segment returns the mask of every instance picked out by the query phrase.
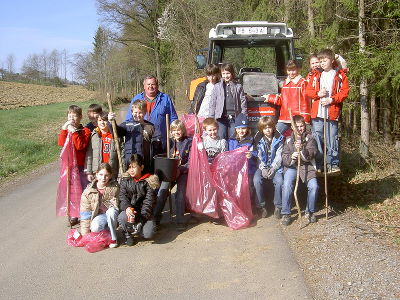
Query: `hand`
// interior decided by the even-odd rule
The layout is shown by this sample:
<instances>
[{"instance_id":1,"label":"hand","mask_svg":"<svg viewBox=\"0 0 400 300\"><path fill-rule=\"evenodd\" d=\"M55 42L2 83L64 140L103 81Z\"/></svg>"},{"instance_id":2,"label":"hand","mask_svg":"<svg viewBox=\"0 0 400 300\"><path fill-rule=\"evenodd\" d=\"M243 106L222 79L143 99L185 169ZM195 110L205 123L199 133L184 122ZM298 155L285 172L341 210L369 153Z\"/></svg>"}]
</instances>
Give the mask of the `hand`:
<instances>
[{"instance_id":1,"label":"hand","mask_svg":"<svg viewBox=\"0 0 400 300\"><path fill-rule=\"evenodd\" d=\"M245 152L247 160L248 159L252 158L250 157L252 156L250 151L246 151L248 152Z\"/></svg>"},{"instance_id":2,"label":"hand","mask_svg":"<svg viewBox=\"0 0 400 300\"><path fill-rule=\"evenodd\" d=\"M67 130L68 126L71 125L72 125L73 121L74 120L70 120L66 121L62 127L63 130Z\"/></svg>"},{"instance_id":3,"label":"hand","mask_svg":"<svg viewBox=\"0 0 400 300\"><path fill-rule=\"evenodd\" d=\"M77 129L72 125L68 125L67 130L72 133L74 133Z\"/></svg>"},{"instance_id":4,"label":"hand","mask_svg":"<svg viewBox=\"0 0 400 300\"><path fill-rule=\"evenodd\" d=\"M115 197L113 197L110 201L110 203L114 206L112 207L118 208L117 202L117 198Z\"/></svg>"},{"instance_id":5,"label":"hand","mask_svg":"<svg viewBox=\"0 0 400 300\"><path fill-rule=\"evenodd\" d=\"M329 95L328 91L324 88L323 88L318 92L317 96L321 98L329 96Z\"/></svg>"},{"instance_id":6,"label":"hand","mask_svg":"<svg viewBox=\"0 0 400 300\"><path fill-rule=\"evenodd\" d=\"M129 207L125 209L127 210L125 211L127 216L130 217L134 217L136 213L136 211L133 211L133 208Z\"/></svg>"},{"instance_id":7,"label":"hand","mask_svg":"<svg viewBox=\"0 0 400 300\"><path fill-rule=\"evenodd\" d=\"M330 105L332 102L333 101L332 98L324 98L320 100L321 104L324 106Z\"/></svg>"},{"instance_id":8,"label":"hand","mask_svg":"<svg viewBox=\"0 0 400 300\"><path fill-rule=\"evenodd\" d=\"M113 112L109 112L108 115L108 121L110 121L111 123L111 121L116 119L116 114Z\"/></svg>"},{"instance_id":9,"label":"hand","mask_svg":"<svg viewBox=\"0 0 400 300\"><path fill-rule=\"evenodd\" d=\"M293 153L291 157L293 161L294 160L297 160L299 155L299 151L298 153L297 151Z\"/></svg>"},{"instance_id":10,"label":"hand","mask_svg":"<svg viewBox=\"0 0 400 300\"><path fill-rule=\"evenodd\" d=\"M273 178L275 173L275 169L271 167L272 168L269 168L267 173L266 176L267 174L267 179L271 179Z\"/></svg>"},{"instance_id":11,"label":"hand","mask_svg":"<svg viewBox=\"0 0 400 300\"><path fill-rule=\"evenodd\" d=\"M87 174L87 178L89 182L92 182L94 179L94 175L92 174Z\"/></svg>"},{"instance_id":12,"label":"hand","mask_svg":"<svg viewBox=\"0 0 400 300\"><path fill-rule=\"evenodd\" d=\"M268 94L260 96L266 99L264 102L268 102L268 99L270 94Z\"/></svg>"}]
</instances>

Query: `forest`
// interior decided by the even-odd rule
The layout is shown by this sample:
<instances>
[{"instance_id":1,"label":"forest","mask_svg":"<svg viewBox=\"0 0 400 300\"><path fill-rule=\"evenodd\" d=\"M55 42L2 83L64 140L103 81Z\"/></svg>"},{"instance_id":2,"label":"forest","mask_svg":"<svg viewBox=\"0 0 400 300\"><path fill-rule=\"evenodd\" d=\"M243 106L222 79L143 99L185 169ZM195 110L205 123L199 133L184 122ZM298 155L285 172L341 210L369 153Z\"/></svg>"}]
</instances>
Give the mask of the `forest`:
<instances>
[{"instance_id":1,"label":"forest","mask_svg":"<svg viewBox=\"0 0 400 300\"><path fill-rule=\"evenodd\" d=\"M388 143L392 143L399 139L400 133L400 50L400 0L296 0L228 0L222 1L184 0L97 0L97 9L102 21L93 39L93 47L90 52L75 54L72 60L75 70L74 80L83 83L89 88L98 91L104 98L105 92L111 92L114 98L129 98L141 90L143 77L148 74L154 74L160 81L160 90L172 95L178 110L185 110L188 105L187 90L191 80L204 74L196 69L195 58L199 50L208 47L208 31L217 24L224 22L258 20L256 21L286 22L292 28L296 38L296 51L304 57L302 72L304 76L308 71L308 56L325 48L329 48L344 57L348 64L351 92L343 107L342 125L345 133L360 135L360 154L366 159L369 154L369 145L371 138L376 137ZM36 72L31 64L26 63L26 72ZM50 64L48 69L60 73L62 78L62 70L55 70ZM63 56L60 52L61 62Z\"/></svg>"}]
</instances>

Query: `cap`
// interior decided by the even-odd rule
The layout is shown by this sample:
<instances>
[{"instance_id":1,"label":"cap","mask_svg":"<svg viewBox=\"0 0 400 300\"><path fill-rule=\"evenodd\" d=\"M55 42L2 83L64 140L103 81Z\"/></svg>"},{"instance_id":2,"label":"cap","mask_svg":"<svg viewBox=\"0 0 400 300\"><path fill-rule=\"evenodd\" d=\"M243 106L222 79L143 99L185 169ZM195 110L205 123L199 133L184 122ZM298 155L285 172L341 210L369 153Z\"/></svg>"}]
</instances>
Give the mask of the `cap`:
<instances>
[{"instance_id":1,"label":"cap","mask_svg":"<svg viewBox=\"0 0 400 300\"><path fill-rule=\"evenodd\" d=\"M236 116L235 121L235 125L234 123L235 128L238 128L249 127L249 123L246 115L245 115L241 113L240 114Z\"/></svg>"}]
</instances>

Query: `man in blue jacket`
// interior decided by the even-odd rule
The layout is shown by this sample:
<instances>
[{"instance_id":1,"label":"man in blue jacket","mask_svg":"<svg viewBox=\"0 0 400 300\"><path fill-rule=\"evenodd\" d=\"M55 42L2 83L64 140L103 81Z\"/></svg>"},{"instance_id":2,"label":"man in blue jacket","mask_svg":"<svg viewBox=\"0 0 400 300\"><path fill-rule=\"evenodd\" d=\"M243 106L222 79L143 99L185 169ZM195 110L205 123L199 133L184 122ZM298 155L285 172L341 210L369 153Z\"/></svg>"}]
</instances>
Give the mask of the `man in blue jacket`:
<instances>
[{"instance_id":1,"label":"man in blue jacket","mask_svg":"<svg viewBox=\"0 0 400 300\"><path fill-rule=\"evenodd\" d=\"M160 131L162 140L163 148L166 149L166 114L169 114L169 119L170 123L177 119L178 119L173 103L169 95L161 92L158 89L158 81L156 77L149 75L151 76L146 76L143 82L144 88L144 92L135 95L131 101L126 117L126 121L128 121L132 118L132 114L131 110L133 101L134 102L137 100L142 100L146 101L147 107L147 112L145 116L145 120L147 120L154 124L155 127Z\"/></svg>"}]
</instances>

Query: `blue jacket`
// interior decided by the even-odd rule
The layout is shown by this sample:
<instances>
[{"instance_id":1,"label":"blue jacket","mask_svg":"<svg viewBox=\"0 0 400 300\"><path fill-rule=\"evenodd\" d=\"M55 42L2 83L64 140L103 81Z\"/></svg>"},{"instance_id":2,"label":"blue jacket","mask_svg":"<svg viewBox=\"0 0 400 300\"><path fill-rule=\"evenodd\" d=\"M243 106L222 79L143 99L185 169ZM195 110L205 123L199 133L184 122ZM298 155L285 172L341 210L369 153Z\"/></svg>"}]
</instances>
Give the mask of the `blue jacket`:
<instances>
[{"instance_id":1,"label":"blue jacket","mask_svg":"<svg viewBox=\"0 0 400 300\"><path fill-rule=\"evenodd\" d=\"M163 149L166 149L166 114L169 114L170 123L178 118L175 110L174 105L169 95L161 92L158 92L155 105L149 117L147 113L145 116L145 120L147 120L154 124L154 125L159 131L161 135L162 139ZM145 98L144 91L142 93L135 95L131 101L126 117L125 121L129 121L132 117L132 103L138 100L144 100Z\"/></svg>"},{"instance_id":2,"label":"blue jacket","mask_svg":"<svg viewBox=\"0 0 400 300\"><path fill-rule=\"evenodd\" d=\"M257 145L258 157L260 163L259 165L259 169L270 168L274 168L276 172L279 169L282 173L283 168L282 167L282 162L283 140L283 136L276 132L270 144L267 139L262 137ZM269 148L271 153L268 158L268 150Z\"/></svg>"},{"instance_id":3,"label":"blue jacket","mask_svg":"<svg viewBox=\"0 0 400 300\"><path fill-rule=\"evenodd\" d=\"M253 137L249 135L244 138L244 139L240 141L233 137L229 139L228 144L228 150L230 151L245 146L247 146L252 155L252 156L249 160L248 169L248 173L250 174L254 174L257 168L257 161L256 159L257 155L257 151L254 150L254 141Z\"/></svg>"},{"instance_id":4,"label":"blue jacket","mask_svg":"<svg viewBox=\"0 0 400 300\"><path fill-rule=\"evenodd\" d=\"M119 135L125 137L124 149L125 159L125 165L128 169L128 165L131 155L136 153L142 155L145 159L147 156L150 160L145 161L145 170L142 172L149 172L153 173L153 157L158 154L162 154L162 149L161 136L159 131L155 127L151 122L145 121L152 129L150 132L146 132L149 136L150 142L150 146L149 153L144 154L144 132L143 128L140 123L132 119L128 121L121 123L118 127L118 131Z\"/></svg>"},{"instance_id":5,"label":"blue jacket","mask_svg":"<svg viewBox=\"0 0 400 300\"><path fill-rule=\"evenodd\" d=\"M179 141L176 143L175 139L170 139L170 156L174 155L175 150L177 150L179 154L178 154L181 160L179 169L182 173L186 173L188 172L189 162L190 152L192 145L192 138L188 137L184 137Z\"/></svg>"}]
</instances>

